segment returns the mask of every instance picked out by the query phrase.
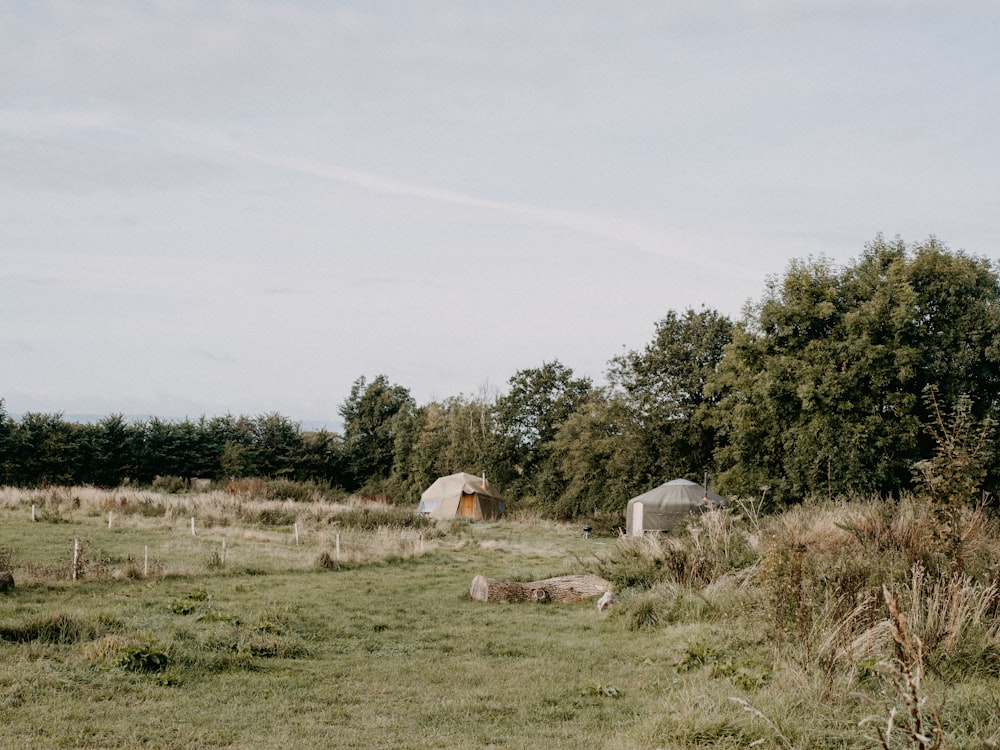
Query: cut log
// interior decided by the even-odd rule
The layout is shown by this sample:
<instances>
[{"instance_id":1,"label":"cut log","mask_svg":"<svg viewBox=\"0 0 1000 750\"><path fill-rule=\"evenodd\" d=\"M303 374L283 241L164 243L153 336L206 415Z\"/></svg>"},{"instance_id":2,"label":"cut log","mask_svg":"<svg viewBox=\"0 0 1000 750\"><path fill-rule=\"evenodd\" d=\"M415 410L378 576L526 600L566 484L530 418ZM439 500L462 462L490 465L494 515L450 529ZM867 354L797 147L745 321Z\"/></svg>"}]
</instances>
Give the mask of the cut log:
<instances>
[{"instance_id":1,"label":"cut log","mask_svg":"<svg viewBox=\"0 0 1000 750\"><path fill-rule=\"evenodd\" d=\"M531 582L521 582L507 581L477 574L473 579L469 594L473 600L485 602L577 602L599 596L612 590L612 583L595 575L578 575L557 577Z\"/></svg>"}]
</instances>

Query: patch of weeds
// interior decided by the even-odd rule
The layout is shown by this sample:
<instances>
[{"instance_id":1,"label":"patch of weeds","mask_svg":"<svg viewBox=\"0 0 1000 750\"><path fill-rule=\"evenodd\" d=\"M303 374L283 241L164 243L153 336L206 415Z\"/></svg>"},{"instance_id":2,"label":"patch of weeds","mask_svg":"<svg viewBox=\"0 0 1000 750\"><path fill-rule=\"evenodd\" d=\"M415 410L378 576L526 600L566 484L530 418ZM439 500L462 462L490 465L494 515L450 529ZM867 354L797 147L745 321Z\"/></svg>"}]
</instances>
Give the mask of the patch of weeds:
<instances>
[{"instance_id":1,"label":"patch of weeds","mask_svg":"<svg viewBox=\"0 0 1000 750\"><path fill-rule=\"evenodd\" d=\"M224 561L219 550L213 550L206 560L205 562L205 566L209 571L220 570L224 565Z\"/></svg>"},{"instance_id":2,"label":"patch of weeds","mask_svg":"<svg viewBox=\"0 0 1000 750\"><path fill-rule=\"evenodd\" d=\"M95 623L85 618L79 618L60 613L36 617L20 624L6 624L0 627L0 640L18 643L27 643L32 641L60 645L73 644L95 638L103 632L104 628L100 623Z\"/></svg>"},{"instance_id":3,"label":"patch of weeds","mask_svg":"<svg viewBox=\"0 0 1000 750\"><path fill-rule=\"evenodd\" d=\"M116 634L109 634L86 644L83 650L84 658L94 664L118 664L122 654L129 645L129 641L123 636Z\"/></svg>"},{"instance_id":4,"label":"patch of weeds","mask_svg":"<svg viewBox=\"0 0 1000 750\"><path fill-rule=\"evenodd\" d=\"M629 589L648 590L658 583L670 579L677 569L683 569L684 551L674 539L664 543L657 537L650 536L637 539L630 538L620 541L608 556L598 562L596 573L612 582L616 591L621 591Z\"/></svg>"},{"instance_id":5,"label":"patch of weeds","mask_svg":"<svg viewBox=\"0 0 1000 750\"><path fill-rule=\"evenodd\" d=\"M239 574L247 576L264 576L268 574L266 570L262 568L251 566L245 566L239 570Z\"/></svg>"},{"instance_id":6,"label":"patch of weeds","mask_svg":"<svg viewBox=\"0 0 1000 750\"><path fill-rule=\"evenodd\" d=\"M636 631L657 628L669 622L670 605L661 593L646 591L630 599L616 613L616 618L622 621L627 630Z\"/></svg>"},{"instance_id":7,"label":"patch of weeds","mask_svg":"<svg viewBox=\"0 0 1000 750\"><path fill-rule=\"evenodd\" d=\"M424 529L433 527L433 521L409 508L368 508L362 507L341 512L330 517L330 522L342 527L367 531L374 531L380 528L403 529Z\"/></svg>"},{"instance_id":8,"label":"patch of weeds","mask_svg":"<svg viewBox=\"0 0 1000 750\"><path fill-rule=\"evenodd\" d=\"M148 674L164 672L171 663L170 655L159 648L152 640L136 647L127 649L119 658L118 666L127 671Z\"/></svg>"},{"instance_id":9,"label":"patch of weeds","mask_svg":"<svg viewBox=\"0 0 1000 750\"><path fill-rule=\"evenodd\" d=\"M328 489L314 482L302 482L284 479L267 480L264 490L264 494L267 498L275 500L289 500L297 502L311 502L324 498L324 492ZM292 520L287 523L294 523L294 516L288 514ZM260 523L266 523L262 519ZM284 525L279 523L274 525Z\"/></svg>"},{"instance_id":10,"label":"patch of weeds","mask_svg":"<svg viewBox=\"0 0 1000 750\"><path fill-rule=\"evenodd\" d=\"M173 614L184 615L188 615L194 612L197 608L196 604L188 600L176 600L170 604L170 610Z\"/></svg>"},{"instance_id":11,"label":"patch of weeds","mask_svg":"<svg viewBox=\"0 0 1000 750\"><path fill-rule=\"evenodd\" d=\"M185 492L187 488L187 483L184 478L176 476L156 476L152 483L152 487L162 492L169 494L177 494Z\"/></svg>"},{"instance_id":12,"label":"patch of weeds","mask_svg":"<svg viewBox=\"0 0 1000 750\"><path fill-rule=\"evenodd\" d=\"M382 643L374 641L368 641L363 647L367 653L374 657L388 657L407 656L413 653L413 647L404 644L396 643Z\"/></svg>"},{"instance_id":13,"label":"patch of weeds","mask_svg":"<svg viewBox=\"0 0 1000 750\"><path fill-rule=\"evenodd\" d=\"M487 643L485 650L488 655L497 657L510 658L524 658L529 654L522 649L510 645L498 643Z\"/></svg>"},{"instance_id":14,"label":"patch of weeds","mask_svg":"<svg viewBox=\"0 0 1000 750\"><path fill-rule=\"evenodd\" d=\"M342 569L342 564L336 560L326 551L324 551L318 555L314 563L315 567L326 570L337 571Z\"/></svg>"},{"instance_id":15,"label":"patch of weeds","mask_svg":"<svg viewBox=\"0 0 1000 750\"><path fill-rule=\"evenodd\" d=\"M170 606L170 611L175 614L182 615L189 615L196 611L198 602L207 602L210 598L206 588L202 586L189 592L184 596L174 600Z\"/></svg>"},{"instance_id":16,"label":"patch of weeds","mask_svg":"<svg viewBox=\"0 0 1000 750\"><path fill-rule=\"evenodd\" d=\"M54 524L66 524L71 523L71 520L60 513L58 509L43 508L37 509L36 516L36 520L40 522Z\"/></svg>"},{"instance_id":17,"label":"patch of weeds","mask_svg":"<svg viewBox=\"0 0 1000 750\"><path fill-rule=\"evenodd\" d=\"M290 612L287 608L279 607L271 607L258 615L254 621L253 626L254 630L265 633L278 634L286 633Z\"/></svg>"},{"instance_id":18,"label":"patch of weeds","mask_svg":"<svg viewBox=\"0 0 1000 750\"><path fill-rule=\"evenodd\" d=\"M130 510L134 509L135 512L144 517L162 517L166 515L167 509L166 505L160 502L156 502L148 499L144 499L136 503L131 504L128 506Z\"/></svg>"},{"instance_id":19,"label":"patch of weeds","mask_svg":"<svg viewBox=\"0 0 1000 750\"><path fill-rule=\"evenodd\" d=\"M205 612L198 616L197 621L209 623L213 622L222 622L237 625L241 622L238 617L224 614L210 606Z\"/></svg>"},{"instance_id":20,"label":"patch of weeds","mask_svg":"<svg viewBox=\"0 0 1000 750\"><path fill-rule=\"evenodd\" d=\"M294 524L296 520L295 514L281 509L262 509L257 513L255 521L263 526L277 527L278 526L289 526Z\"/></svg>"},{"instance_id":21,"label":"patch of weeds","mask_svg":"<svg viewBox=\"0 0 1000 750\"><path fill-rule=\"evenodd\" d=\"M592 683L585 689L584 694L603 698L618 698L623 696L623 692L617 687Z\"/></svg>"},{"instance_id":22,"label":"patch of weeds","mask_svg":"<svg viewBox=\"0 0 1000 750\"><path fill-rule=\"evenodd\" d=\"M704 641L700 641L689 646L677 667L679 671L690 671L701 668L710 668L712 678L729 678L740 688L749 691L760 689L770 681L772 674L771 667L751 659L735 657Z\"/></svg>"},{"instance_id":23,"label":"patch of weeds","mask_svg":"<svg viewBox=\"0 0 1000 750\"><path fill-rule=\"evenodd\" d=\"M300 642L295 639L291 639L280 637L263 637L258 636L241 640L236 649L237 653L249 654L258 658L277 658L294 659L308 656L308 649Z\"/></svg>"},{"instance_id":24,"label":"patch of weeds","mask_svg":"<svg viewBox=\"0 0 1000 750\"><path fill-rule=\"evenodd\" d=\"M165 671L158 673L155 678L155 682L161 686L172 687L180 685L181 681L180 677L176 672L165 670Z\"/></svg>"}]
</instances>

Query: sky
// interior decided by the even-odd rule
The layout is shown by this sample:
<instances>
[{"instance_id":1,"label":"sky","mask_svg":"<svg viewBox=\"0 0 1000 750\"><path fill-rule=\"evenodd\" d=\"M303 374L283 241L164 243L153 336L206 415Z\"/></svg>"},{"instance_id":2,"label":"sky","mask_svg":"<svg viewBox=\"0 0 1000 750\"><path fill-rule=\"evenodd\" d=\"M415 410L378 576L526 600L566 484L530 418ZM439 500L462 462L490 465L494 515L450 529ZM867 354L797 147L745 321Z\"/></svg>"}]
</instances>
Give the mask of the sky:
<instances>
[{"instance_id":1,"label":"sky","mask_svg":"<svg viewBox=\"0 0 1000 750\"><path fill-rule=\"evenodd\" d=\"M502 392L515 372L556 360L600 384L612 357L644 347L668 312L709 307L736 319L793 260L819 256L849 264L878 234L916 244L933 235L951 248L997 261L1000 245L1000 1L872 0L589 1L263 2L89 2L0 0L0 395L7 413L154 415L169 419L278 413L297 421L335 425L354 380L384 374L420 402Z\"/></svg>"}]
</instances>

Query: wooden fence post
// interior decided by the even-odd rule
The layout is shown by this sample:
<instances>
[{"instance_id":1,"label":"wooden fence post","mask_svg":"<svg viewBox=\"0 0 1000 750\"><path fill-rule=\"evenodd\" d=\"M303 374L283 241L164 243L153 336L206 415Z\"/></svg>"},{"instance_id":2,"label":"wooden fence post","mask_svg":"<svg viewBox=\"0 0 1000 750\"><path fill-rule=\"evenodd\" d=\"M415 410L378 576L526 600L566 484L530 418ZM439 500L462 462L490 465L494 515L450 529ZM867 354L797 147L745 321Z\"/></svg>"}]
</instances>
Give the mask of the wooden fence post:
<instances>
[{"instance_id":1,"label":"wooden fence post","mask_svg":"<svg viewBox=\"0 0 1000 750\"><path fill-rule=\"evenodd\" d=\"M72 569L71 575L73 580L76 581L79 575L80 557L80 542L77 537L74 541L74 545Z\"/></svg>"}]
</instances>

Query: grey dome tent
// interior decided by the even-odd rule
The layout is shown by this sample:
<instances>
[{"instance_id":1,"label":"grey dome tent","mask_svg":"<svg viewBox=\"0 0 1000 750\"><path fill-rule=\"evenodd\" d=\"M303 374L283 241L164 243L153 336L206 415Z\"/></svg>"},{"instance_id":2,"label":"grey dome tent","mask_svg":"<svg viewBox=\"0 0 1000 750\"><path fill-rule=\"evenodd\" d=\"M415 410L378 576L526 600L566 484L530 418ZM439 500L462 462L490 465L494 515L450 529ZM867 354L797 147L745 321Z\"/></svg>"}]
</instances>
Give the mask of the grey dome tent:
<instances>
[{"instance_id":1,"label":"grey dome tent","mask_svg":"<svg viewBox=\"0 0 1000 750\"><path fill-rule=\"evenodd\" d=\"M474 520L488 520L498 518L505 512L505 500L482 478L466 473L458 473L438 478L422 495L417 512L436 519L445 519L464 517Z\"/></svg>"},{"instance_id":2,"label":"grey dome tent","mask_svg":"<svg viewBox=\"0 0 1000 750\"><path fill-rule=\"evenodd\" d=\"M698 513L723 507L729 502L726 498L711 491L706 492L705 488L694 482L684 479L675 479L629 500L626 509L626 531L628 535L640 535L646 531L668 531L684 521L690 513Z\"/></svg>"}]
</instances>

